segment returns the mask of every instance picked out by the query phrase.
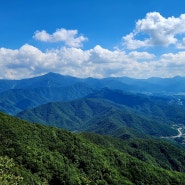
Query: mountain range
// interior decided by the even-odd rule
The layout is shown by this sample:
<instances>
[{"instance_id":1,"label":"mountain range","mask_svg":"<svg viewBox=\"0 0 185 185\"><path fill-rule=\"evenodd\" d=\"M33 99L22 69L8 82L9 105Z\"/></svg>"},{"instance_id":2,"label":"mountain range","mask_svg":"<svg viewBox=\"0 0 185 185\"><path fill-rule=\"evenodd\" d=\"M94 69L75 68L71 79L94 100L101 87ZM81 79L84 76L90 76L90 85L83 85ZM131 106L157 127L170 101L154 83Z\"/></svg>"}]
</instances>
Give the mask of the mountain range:
<instances>
[{"instance_id":1,"label":"mountain range","mask_svg":"<svg viewBox=\"0 0 185 185\"><path fill-rule=\"evenodd\" d=\"M104 89L96 93L89 95L89 97L71 101L65 102L54 102L42 105L35 108L26 110L17 114L17 117L33 122L43 123L42 124L54 126L72 131L78 132L85 131L95 132L101 134L106 134L115 135L121 130L127 130L128 134L133 129L137 132L143 133L155 136L164 136L175 135L176 131L170 127L177 119L173 118L179 116L178 118L180 123L183 123L185 119L184 110L182 107L167 104L169 103L165 100L156 100L148 97L144 95L135 95L116 90ZM171 112L173 112L173 117L171 113Z\"/></svg>"},{"instance_id":2,"label":"mountain range","mask_svg":"<svg viewBox=\"0 0 185 185\"><path fill-rule=\"evenodd\" d=\"M116 185L120 184L133 185L147 184L153 185L170 184L185 185L185 148L184 144L185 118L184 77L177 77L165 79L156 78L144 79L132 79L127 77L98 79L92 78L81 79L69 76L65 76L53 73L49 73L45 75L28 79L18 80L0 80L0 110L5 113L0 113L0 173L0 181L4 184L38 184L59 185L68 184L73 185L80 184L101 185L107 184Z\"/></svg>"},{"instance_id":3,"label":"mountain range","mask_svg":"<svg viewBox=\"0 0 185 185\"><path fill-rule=\"evenodd\" d=\"M185 91L185 87L184 85L185 81L185 77L175 76L177 77L169 78L159 78L155 77L146 79L137 79L126 77L111 77L99 79L95 78L90 78L92 77L81 79L83 78L77 78L75 77L62 75L54 73L47 73L47 74L40 76L26 79L18 80L5 80L7 79L0 80L0 92L9 91L7 90L16 89L28 89L44 87L61 87L72 86L79 83L84 84L88 86L93 89L100 89L106 87L112 89L118 89L122 90L129 91L144 93L178 93L182 92L183 94Z\"/></svg>"},{"instance_id":4,"label":"mountain range","mask_svg":"<svg viewBox=\"0 0 185 185\"><path fill-rule=\"evenodd\" d=\"M136 93L140 93L150 95L158 95L162 96L170 95L168 96L176 95L176 101L182 105L185 101L184 96L182 96L185 92L185 77L178 77L163 79L159 78L141 79L134 79L126 77L114 78L106 78L102 79L88 78L84 79L61 75L53 73L48 73L48 74L41 76L28 79L16 80L0 80L0 110L4 112L12 115L16 115L17 113L29 108L31 108L47 103L57 101L64 101L73 100L84 97L98 90L105 88L113 89L117 89L129 92Z\"/></svg>"},{"instance_id":5,"label":"mountain range","mask_svg":"<svg viewBox=\"0 0 185 185\"><path fill-rule=\"evenodd\" d=\"M184 124L185 117L184 113L185 109L183 96L169 95L165 97L159 89L157 95L153 92L143 94L139 93L138 87L142 86L146 88L150 86L147 84L158 84L155 86L161 86L162 82L157 78L154 78L146 80L141 80L126 78L127 77L118 78L92 79L94 78L81 79L69 76L65 76L53 73L48 73L48 74L30 79L16 80L1 80L0 83L2 87L0 89L7 89L0 93L0 107L3 112L14 115L20 118L33 122L54 126L76 132L88 131L103 134L107 134L122 137L130 137L134 135L138 135L147 134L159 137L172 136L177 134L177 130L171 127L174 124ZM171 84L181 77L176 77L172 79L165 79L161 80ZM134 92L131 90L131 86L135 88ZM124 91L122 90L124 86Z\"/></svg>"}]
</instances>

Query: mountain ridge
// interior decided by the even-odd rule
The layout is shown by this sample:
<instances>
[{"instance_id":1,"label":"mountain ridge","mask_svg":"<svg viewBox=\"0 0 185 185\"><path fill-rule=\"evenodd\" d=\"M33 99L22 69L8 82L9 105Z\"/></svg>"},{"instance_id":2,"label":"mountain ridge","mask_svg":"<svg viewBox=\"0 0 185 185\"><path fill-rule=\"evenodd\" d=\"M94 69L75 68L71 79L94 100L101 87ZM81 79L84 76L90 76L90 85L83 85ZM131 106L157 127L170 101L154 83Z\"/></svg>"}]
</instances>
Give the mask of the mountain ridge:
<instances>
[{"instance_id":1,"label":"mountain ridge","mask_svg":"<svg viewBox=\"0 0 185 185\"><path fill-rule=\"evenodd\" d=\"M150 79L133 79L125 77L116 78L105 78L101 79L89 78L84 79L52 73L49 73L42 76L32 78L28 79L16 80L0 80L0 110L6 113L14 115L28 108L32 108L39 105L50 102L55 101L64 101L73 100L87 96L87 95L104 88L115 89L135 93L141 93L149 95L155 95L164 96L168 95L180 100L185 105L185 100L184 96L179 96L184 94L185 94L185 87L184 85L185 81L185 77L177 77L169 79L163 79L158 80ZM152 81L157 81L155 83ZM166 85L166 80L168 82ZM173 96L177 94L178 96Z\"/></svg>"},{"instance_id":2,"label":"mountain ridge","mask_svg":"<svg viewBox=\"0 0 185 185\"><path fill-rule=\"evenodd\" d=\"M177 76L169 78L152 77L147 79L141 79L126 77L127 76L121 77L115 77L95 78L91 77L85 78L80 78L67 75L62 75L57 73L49 72L49 73L39 76L17 80L5 79L0 79L0 92L2 92L4 87L4 90L17 89L24 88L28 88L38 82L40 82L39 83L43 81L45 82L44 86L48 86L47 82L49 81L47 80L51 80L57 84L58 81L58 85L61 86L71 85L77 82L83 82L88 84L88 82L92 83L96 83L101 82L97 85L101 85L104 86L100 88L106 87L106 82L110 82L111 81L115 83L124 83L122 84L128 87L130 86L133 88L132 84L133 86L137 85L142 83L141 88L144 83L152 85L160 85L160 87L164 86L165 83L168 88L170 84L175 84L178 86L183 85L181 84L185 82L185 77ZM29 83L29 86L24 84L26 84ZM185 88L183 88L183 91L185 91ZM10 84L8 87L8 83ZM6 89L6 85L7 83L7 87ZM138 88L140 87L139 85Z\"/></svg>"},{"instance_id":3,"label":"mountain ridge","mask_svg":"<svg viewBox=\"0 0 185 185\"><path fill-rule=\"evenodd\" d=\"M18 117L32 122L36 122L44 124L58 127L73 131L86 131L99 133L103 134L107 134L116 135L116 131L118 132L119 129L125 129L129 131L132 127L137 132L153 135L164 136L172 135L176 135L176 130L172 129L170 121L166 122L161 119L154 119L153 117L157 118L158 114L152 116L148 112L148 117L145 113L145 111L138 111L136 106L136 109L125 104L113 101L110 99L106 99L106 97L101 97L97 98L95 92L95 97L89 97L71 101L65 102L56 102L42 105L38 107L21 112L16 116ZM109 90L105 91L111 93L111 97L116 97L122 100L124 99L128 99L127 94L123 93L121 98L117 95L117 91ZM145 98L150 105L146 105L148 111L148 106L154 106ZM131 98L133 96L138 98L139 96L134 95L130 94ZM144 108L142 104L140 106ZM180 118L183 119L184 117Z\"/></svg>"}]
</instances>

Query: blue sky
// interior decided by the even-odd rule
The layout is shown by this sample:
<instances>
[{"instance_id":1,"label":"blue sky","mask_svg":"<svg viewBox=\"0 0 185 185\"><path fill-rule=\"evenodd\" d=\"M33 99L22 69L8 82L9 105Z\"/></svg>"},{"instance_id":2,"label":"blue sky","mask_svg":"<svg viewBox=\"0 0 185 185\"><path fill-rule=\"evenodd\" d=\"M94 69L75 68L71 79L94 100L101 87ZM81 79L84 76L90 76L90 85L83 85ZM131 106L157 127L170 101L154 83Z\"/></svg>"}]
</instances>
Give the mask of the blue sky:
<instances>
[{"instance_id":1,"label":"blue sky","mask_svg":"<svg viewBox=\"0 0 185 185\"><path fill-rule=\"evenodd\" d=\"M79 77L92 77L127 76L137 78L162 77L185 76L185 0L44 0L20 0L16 1L10 0L1 0L0 5L0 78L16 79L25 78L41 75L48 72L52 72Z\"/></svg>"}]
</instances>

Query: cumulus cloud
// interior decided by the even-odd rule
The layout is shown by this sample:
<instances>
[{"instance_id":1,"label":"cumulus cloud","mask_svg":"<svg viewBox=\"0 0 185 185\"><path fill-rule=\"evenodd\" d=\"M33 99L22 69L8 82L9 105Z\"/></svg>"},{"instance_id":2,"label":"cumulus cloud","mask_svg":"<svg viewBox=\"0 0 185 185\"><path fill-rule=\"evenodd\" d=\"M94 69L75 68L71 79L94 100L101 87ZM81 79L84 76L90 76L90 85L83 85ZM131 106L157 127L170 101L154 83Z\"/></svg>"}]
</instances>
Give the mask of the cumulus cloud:
<instances>
[{"instance_id":1,"label":"cumulus cloud","mask_svg":"<svg viewBox=\"0 0 185 185\"><path fill-rule=\"evenodd\" d=\"M79 48L65 47L58 49L54 49L43 52L37 48L28 44L26 44L16 50L13 50L4 48L0 48L0 65L1 69L5 69L0 71L0 78L10 78L17 79L39 75L52 71L53 72L80 77L97 77L120 76L124 75L131 76L136 76L136 68L139 72L140 64L136 61L139 59L146 60L150 59L154 56L146 52L141 53L133 52L127 55L124 51L118 50L113 50L113 51L103 48L99 45L98 45L91 49L87 50L83 50Z\"/></svg>"},{"instance_id":2,"label":"cumulus cloud","mask_svg":"<svg viewBox=\"0 0 185 185\"><path fill-rule=\"evenodd\" d=\"M133 32L130 33L122 38L123 44L123 45L129 49L136 49L142 47L163 46L168 46L172 44L174 45L179 44L179 46L183 44L184 42L183 40L178 41L177 36L181 34L185 34L185 14L182 14L178 17L170 17L166 18L161 15L157 12L150 12L152 13L147 13L146 17L143 19L139 20L136 22L136 26ZM181 42L182 41L182 44L180 44Z\"/></svg>"},{"instance_id":3,"label":"cumulus cloud","mask_svg":"<svg viewBox=\"0 0 185 185\"><path fill-rule=\"evenodd\" d=\"M140 59L147 60L148 59L152 59L156 56L155 55L147 52L143 52L133 51L129 53L128 56L132 58L137 60Z\"/></svg>"},{"instance_id":4,"label":"cumulus cloud","mask_svg":"<svg viewBox=\"0 0 185 185\"><path fill-rule=\"evenodd\" d=\"M141 52L135 51L127 53L121 50L110 50L102 47L98 45L91 49L87 50L83 50L79 48L64 47L57 49L48 50L44 52L33 46L28 44L26 44L18 49L14 50L4 48L0 48L0 65L1 69L0 74L0 78L17 79L26 78L44 74L48 72L54 72L66 75L70 75L83 78L84 77L96 77L100 78L104 77L127 76L138 78L145 78L154 76L167 77L178 75L184 76L185 66L185 52L169 53L156 57L155 55L147 52Z\"/></svg>"},{"instance_id":5,"label":"cumulus cloud","mask_svg":"<svg viewBox=\"0 0 185 185\"><path fill-rule=\"evenodd\" d=\"M29 44L25 44L21 47L17 49L0 48L0 78L15 79L27 78L44 74L50 72L54 72L66 75L76 76L81 78L90 77L96 77L100 78L105 77L110 77L127 76L137 78L146 78L155 76L162 77L171 77L177 75L185 76L184 72L185 70L185 53L184 51L173 53L167 53L160 56L147 52L123 50L117 49L112 50L104 48L98 44L93 48L86 50L81 49L80 47L87 38L78 35L78 30L71 30L61 29L52 34L49 34L45 31L39 31L35 32L34 37L36 39L45 42L64 42L65 45L58 49L49 49L45 51L42 51L38 48ZM183 35L185 31L185 27L181 25L185 18L184 14L177 18L172 17L168 18L162 17L158 12L148 13L145 19L137 21L135 30L123 38L125 46L131 49L135 49L141 47L161 45L159 46L167 46L174 43L179 49L185 48L185 38ZM142 41L141 33L147 36ZM181 34L181 40L177 36Z\"/></svg>"},{"instance_id":6,"label":"cumulus cloud","mask_svg":"<svg viewBox=\"0 0 185 185\"><path fill-rule=\"evenodd\" d=\"M40 31L36 31L33 37L34 38L37 40L44 42L64 42L65 44L66 45L72 47L81 47L83 42L88 40L87 39L87 38L81 35L79 37L78 32L78 30L67 30L63 28L59 29L58 29L52 34L47 33L45 30Z\"/></svg>"}]
</instances>

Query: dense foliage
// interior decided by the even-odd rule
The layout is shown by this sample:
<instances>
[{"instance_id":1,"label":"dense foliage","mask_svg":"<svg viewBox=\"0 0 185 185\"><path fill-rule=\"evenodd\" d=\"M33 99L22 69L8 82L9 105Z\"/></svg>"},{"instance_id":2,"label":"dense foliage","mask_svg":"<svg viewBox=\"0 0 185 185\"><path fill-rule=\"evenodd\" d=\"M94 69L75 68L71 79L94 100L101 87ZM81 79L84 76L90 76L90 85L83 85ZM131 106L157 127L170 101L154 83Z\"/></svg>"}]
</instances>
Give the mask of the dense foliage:
<instances>
[{"instance_id":1,"label":"dense foliage","mask_svg":"<svg viewBox=\"0 0 185 185\"><path fill-rule=\"evenodd\" d=\"M173 97L163 96L147 96L143 94L138 94L126 92L119 90L102 89L101 91L88 95L89 98L96 98L105 99L118 104L123 105L134 110L138 113L143 114L152 118L153 119L168 123L180 123L184 124L185 116L184 111L185 113L185 109L182 102L179 102L180 100Z\"/></svg>"},{"instance_id":2,"label":"dense foliage","mask_svg":"<svg viewBox=\"0 0 185 185\"><path fill-rule=\"evenodd\" d=\"M16 169L15 164L12 158L11 159L6 156L0 156L0 184L3 185L9 185L18 184L24 179L21 177L16 175Z\"/></svg>"},{"instance_id":3,"label":"dense foliage","mask_svg":"<svg viewBox=\"0 0 185 185\"><path fill-rule=\"evenodd\" d=\"M153 119L151 115L144 114L143 112L134 110L127 106L119 105L114 102L105 99L97 98L85 98L73 101L67 102L56 102L47 104L31 109L22 112L17 115L19 118L24 119L30 121L58 127L73 131L84 131L93 132L101 134L107 134L121 137L121 133L120 130L127 130L128 134L128 137L132 136L134 131L134 133L138 132L143 134L147 134L155 136L169 136L177 134L176 130L172 129L170 123L166 121L162 121L158 119ZM112 92L112 97L116 96L114 97L120 98L120 101L129 101L131 104L131 100L127 97L121 96L123 97L119 97L117 91L113 91L107 90L108 92ZM144 108L143 104L141 104L140 107ZM140 98L137 98L141 96L136 96L135 99ZM151 101L145 100L147 103ZM139 103L137 103L137 107L139 107ZM163 119L167 119L165 115ZM155 115L155 112L151 113Z\"/></svg>"},{"instance_id":4,"label":"dense foliage","mask_svg":"<svg viewBox=\"0 0 185 185\"><path fill-rule=\"evenodd\" d=\"M185 162L185 153L179 149L177 149L168 144L160 142L158 146L156 141L150 140L127 141L128 143L119 139L114 139L110 137L100 136L86 133L82 134L75 134L59 129L36 124L32 124L4 114L0 113L0 157L10 162L14 166L11 171L7 167L6 176L14 176L19 180L19 184L53 184L57 185L64 184L75 185L79 184L102 185L110 184L111 185L130 184L142 185L140 184L151 185L172 184L181 185L185 184L185 170L183 166ZM160 164L163 162L168 161L168 165ZM163 158L158 161L157 160L160 154ZM145 148L150 146L149 143L152 145L149 149ZM1 173L0 178L5 175ZM138 156L135 152L139 151ZM0 160L2 166L2 160Z\"/></svg>"}]
</instances>

